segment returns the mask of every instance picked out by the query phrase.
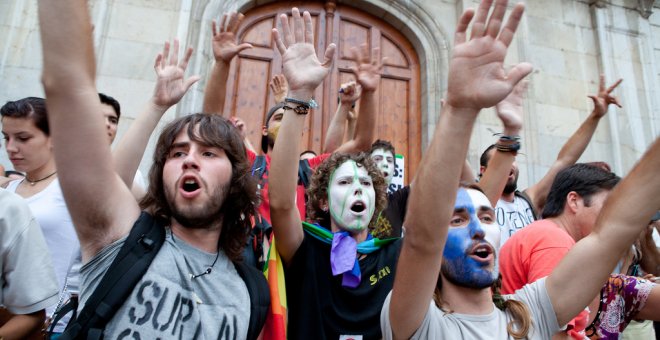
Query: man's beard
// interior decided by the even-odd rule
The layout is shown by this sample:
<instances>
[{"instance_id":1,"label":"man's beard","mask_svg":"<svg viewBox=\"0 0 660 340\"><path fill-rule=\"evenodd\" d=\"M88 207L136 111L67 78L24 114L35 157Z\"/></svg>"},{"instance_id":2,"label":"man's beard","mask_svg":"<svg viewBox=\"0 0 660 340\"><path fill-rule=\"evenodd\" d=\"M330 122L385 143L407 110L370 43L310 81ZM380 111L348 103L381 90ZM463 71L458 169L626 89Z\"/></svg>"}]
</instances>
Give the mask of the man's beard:
<instances>
[{"instance_id":1,"label":"man's beard","mask_svg":"<svg viewBox=\"0 0 660 340\"><path fill-rule=\"evenodd\" d=\"M207 229L214 225L222 222L224 202L228 194L228 190L230 182L214 189L211 193L207 202L200 206L196 206L178 207L175 202L173 193L168 190L165 191L166 199L173 219L186 228L197 229Z\"/></svg>"},{"instance_id":2,"label":"man's beard","mask_svg":"<svg viewBox=\"0 0 660 340\"><path fill-rule=\"evenodd\" d=\"M441 275L445 277L448 281L457 286L462 287L474 289L481 289L491 287L495 283L498 276L497 269L498 268L494 268L493 271L482 270L481 276L472 275L469 277L461 277L455 274L453 271L449 270L452 266L443 258L441 268Z\"/></svg>"},{"instance_id":3,"label":"man's beard","mask_svg":"<svg viewBox=\"0 0 660 340\"><path fill-rule=\"evenodd\" d=\"M275 129L273 129L268 131L267 136L267 140L269 148L272 149L274 148L274 145L278 135L279 131L279 127Z\"/></svg>"},{"instance_id":4,"label":"man's beard","mask_svg":"<svg viewBox=\"0 0 660 340\"><path fill-rule=\"evenodd\" d=\"M516 175L511 181L507 181L503 191L504 194L510 194L516 191L517 189L517 184L518 176Z\"/></svg>"}]
</instances>

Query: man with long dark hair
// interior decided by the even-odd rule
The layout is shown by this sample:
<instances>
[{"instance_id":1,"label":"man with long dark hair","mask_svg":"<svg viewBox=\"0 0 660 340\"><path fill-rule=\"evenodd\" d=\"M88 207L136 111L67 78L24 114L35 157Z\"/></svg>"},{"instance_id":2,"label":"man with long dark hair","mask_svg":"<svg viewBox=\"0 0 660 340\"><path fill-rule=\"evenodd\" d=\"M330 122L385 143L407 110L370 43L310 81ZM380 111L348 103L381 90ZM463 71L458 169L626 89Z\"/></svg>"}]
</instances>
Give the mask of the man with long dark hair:
<instances>
[{"instance_id":1,"label":"man with long dark hair","mask_svg":"<svg viewBox=\"0 0 660 340\"><path fill-rule=\"evenodd\" d=\"M165 240L156 256L129 296L106 325L102 334L108 338L247 338L250 309L248 288L237 272L234 262L240 258L257 200L255 183L249 173L249 165L240 135L228 120L213 115L195 114L178 119L166 126L158 141L151 171L149 191L139 206L124 183L115 172L101 116L89 112L100 112L100 101L94 85L95 69L90 20L85 0L75 1L44 1L39 3L39 14L44 57L43 81L50 113L49 118L55 149L56 162L60 167L62 189L80 240L84 265L81 271L81 304L88 300L122 247L131 229L144 223L164 228ZM160 55L156 62L156 69L168 63L167 56ZM180 65L176 55L169 60L170 67ZM181 72L179 86L186 86Z\"/></svg>"}]
</instances>

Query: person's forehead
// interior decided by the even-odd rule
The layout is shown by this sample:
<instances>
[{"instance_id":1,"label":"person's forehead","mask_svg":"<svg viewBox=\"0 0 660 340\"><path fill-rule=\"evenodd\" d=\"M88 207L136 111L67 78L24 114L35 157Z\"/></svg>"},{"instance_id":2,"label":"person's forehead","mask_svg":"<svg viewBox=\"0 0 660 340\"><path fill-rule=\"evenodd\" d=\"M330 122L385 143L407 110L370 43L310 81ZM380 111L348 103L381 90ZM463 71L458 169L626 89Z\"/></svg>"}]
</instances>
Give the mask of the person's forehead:
<instances>
[{"instance_id":1,"label":"person's forehead","mask_svg":"<svg viewBox=\"0 0 660 340\"><path fill-rule=\"evenodd\" d=\"M372 151L371 156L375 156L379 155L380 156L386 157L388 156L393 157L393 153L382 148L379 148Z\"/></svg>"},{"instance_id":2,"label":"person's forehead","mask_svg":"<svg viewBox=\"0 0 660 340\"><path fill-rule=\"evenodd\" d=\"M492 209L490 202L484 194L478 190L472 189L459 188L457 195L455 206L455 209L462 208L474 208L476 211L484 208L488 209Z\"/></svg>"},{"instance_id":3,"label":"person's forehead","mask_svg":"<svg viewBox=\"0 0 660 340\"><path fill-rule=\"evenodd\" d=\"M2 117L1 121L2 123L2 131L20 132L32 130L37 129L36 125L33 120L27 117Z\"/></svg>"},{"instance_id":4,"label":"person's forehead","mask_svg":"<svg viewBox=\"0 0 660 340\"><path fill-rule=\"evenodd\" d=\"M354 176L362 177L369 176L367 170L363 166L359 166L355 161L351 160L347 160L338 167L336 169L333 174L333 177L336 178L349 176L353 177Z\"/></svg>"},{"instance_id":5,"label":"person's forehead","mask_svg":"<svg viewBox=\"0 0 660 340\"><path fill-rule=\"evenodd\" d=\"M117 115L116 111L114 109L111 105L105 103L101 103L101 111L103 114L104 115L111 115L116 117Z\"/></svg>"},{"instance_id":6,"label":"person's forehead","mask_svg":"<svg viewBox=\"0 0 660 340\"><path fill-rule=\"evenodd\" d=\"M269 123L274 120L277 115L282 116L284 114L284 110L283 108L279 108L273 113L269 119L268 123Z\"/></svg>"}]
</instances>

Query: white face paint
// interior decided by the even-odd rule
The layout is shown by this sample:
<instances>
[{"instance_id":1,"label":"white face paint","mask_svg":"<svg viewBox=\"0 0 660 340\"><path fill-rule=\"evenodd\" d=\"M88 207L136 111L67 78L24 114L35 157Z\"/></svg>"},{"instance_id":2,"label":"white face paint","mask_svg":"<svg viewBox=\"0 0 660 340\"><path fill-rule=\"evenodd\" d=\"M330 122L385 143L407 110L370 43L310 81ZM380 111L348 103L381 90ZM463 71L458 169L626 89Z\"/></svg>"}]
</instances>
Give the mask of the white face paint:
<instances>
[{"instance_id":1,"label":"white face paint","mask_svg":"<svg viewBox=\"0 0 660 340\"><path fill-rule=\"evenodd\" d=\"M381 173L385 178L388 185L391 183L394 173L395 163L394 159L394 155L390 151L386 151L385 149L380 148L375 150L371 154L371 158L376 164Z\"/></svg>"},{"instance_id":2,"label":"white face paint","mask_svg":"<svg viewBox=\"0 0 660 340\"><path fill-rule=\"evenodd\" d=\"M484 239L494 247L496 251L499 251L500 246L500 242L501 236L499 227L495 221L493 220L489 223L481 219L480 223L485 235ZM485 195L477 190L472 189L468 189L467 192L472 201L475 211L479 211L485 208L492 210L492 206Z\"/></svg>"},{"instance_id":3,"label":"white face paint","mask_svg":"<svg viewBox=\"0 0 660 340\"><path fill-rule=\"evenodd\" d=\"M353 232L358 232L366 229L373 215L375 207L375 192L371 178L366 169L353 161L349 160L340 165L331 175L328 191L329 208L332 221L335 226L342 230Z\"/></svg>"}]
</instances>

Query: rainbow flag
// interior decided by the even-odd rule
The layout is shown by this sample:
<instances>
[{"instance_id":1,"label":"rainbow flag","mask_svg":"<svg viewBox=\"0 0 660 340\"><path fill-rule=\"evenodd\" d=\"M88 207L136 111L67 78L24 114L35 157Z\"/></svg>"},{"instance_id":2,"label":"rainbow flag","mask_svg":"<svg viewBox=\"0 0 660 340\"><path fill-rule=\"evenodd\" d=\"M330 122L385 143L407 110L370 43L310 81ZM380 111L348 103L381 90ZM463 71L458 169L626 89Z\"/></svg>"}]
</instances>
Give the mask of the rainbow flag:
<instances>
[{"instance_id":1,"label":"rainbow flag","mask_svg":"<svg viewBox=\"0 0 660 340\"><path fill-rule=\"evenodd\" d=\"M274 235L271 235L270 246L268 253L268 260L265 265L264 272L269 285L271 298L271 306L270 311L267 316L266 323L264 327L263 340L286 340L287 310L287 305L284 274L283 269L283 264L276 247Z\"/></svg>"}]
</instances>

